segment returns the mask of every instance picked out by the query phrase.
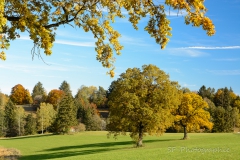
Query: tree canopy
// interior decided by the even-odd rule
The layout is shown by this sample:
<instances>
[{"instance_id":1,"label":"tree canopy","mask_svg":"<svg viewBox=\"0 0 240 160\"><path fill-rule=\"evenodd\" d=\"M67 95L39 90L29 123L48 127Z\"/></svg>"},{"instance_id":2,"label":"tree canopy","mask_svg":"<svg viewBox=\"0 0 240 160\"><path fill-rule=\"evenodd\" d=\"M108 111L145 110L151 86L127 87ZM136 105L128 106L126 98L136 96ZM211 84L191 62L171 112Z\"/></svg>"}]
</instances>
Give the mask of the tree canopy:
<instances>
[{"instance_id":1,"label":"tree canopy","mask_svg":"<svg viewBox=\"0 0 240 160\"><path fill-rule=\"evenodd\" d=\"M186 25L191 24L198 27L201 26L207 33L210 36L215 33L215 28L211 20L205 16L207 9L204 4L204 0L166 0L162 3L152 0L98 0L83 0L79 1L73 0L47 0L43 1L35 0L28 1L12 0L0 0L0 33L1 49L8 49L10 42L21 36L18 33L28 31L30 39L34 42L33 54L39 54L41 48L47 56L52 54L52 47L55 40L56 30L60 25L69 25L81 28L86 32L90 31L96 39L96 43L97 60L101 62L104 67L110 68L110 75L114 77L114 54L120 55L123 46L119 42L120 33L114 29L111 25L114 21L116 17L121 18L125 18L123 11L128 13L129 20L135 29L138 29L137 25L140 20L144 17L148 18L148 23L145 29L151 36L155 38L156 43L160 44L161 48L165 48L171 34L170 20L167 18L168 10L164 7L169 7L174 10L182 10L186 11L185 20ZM3 50L0 54L0 59L4 60L7 58Z\"/></svg>"},{"instance_id":2,"label":"tree canopy","mask_svg":"<svg viewBox=\"0 0 240 160\"><path fill-rule=\"evenodd\" d=\"M32 91L32 98L34 101L34 103L40 104L42 102L46 100L47 94L41 82L38 82L34 87Z\"/></svg>"},{"instance_id":3,"label":"tree canopy","mask_svg":"<svg viewBox=\"0 0 240 160\"><path fill-rule=\"evenodd\" d=\"M24 88L21 84L18 84L14 86L11 91L10 99L11 99L13 103L20 105L25 104L30 104L32 103L32 99L28 90Z\"/></svg>"},{"instance_id":4,"label":"tree canopy","mask_svg":"<svg viewBox=\"0 0 240 160\"><path fill-rule=\"evenodd\" d=\"M68 82L64 80L61 84L59 88L59 90L61 90L66 94L70 94L72 97L72 92L70 88L70 84L68 83L66 83Z\"/></svg>"},{"instance_id":5,"label":"tree canopy","mask_svg":"<svg viewBox=\"0 0 240 160\"><path fill-rule=\"evenodd\" d=\"M210 115L208 111L205 110L208 108L208 104L203 100L201 96L200 96L195 93L186 93L182 95L181 103L177 109L176 112L176 118L177 122L176 125L179 125L183 127L184 129L184 135L183 139L187 139L187 131L192 131L201 129L199 128L201 127L205 127L209 129L212 129L213 124L210 121Z\"/></svg>"},{"instance_id":6,"label":"tree canopy","mask_svg":"<svg viewBox=\"0 0 240 160\"><path fill-rule=\"evenodd\" d=\"M111 91L109 95L109 103L108 103L110 111L109 116L110 121L107 127L109 133L115 136L122 133L130 132L130 136L137 141L137 146L142 146L142 141L144 133L148 133L151 135L155 134L159 135L163 133L165 129L171 126L173 122L174 118L170 111L174 110L180 102L179 93L179 86L177 82L170 81L168 75L163 71L153 65L144 65L141 70L138 68L129 69L124 73L122 73L118 79L112 82L111 87Z\"/></svg>"},{"instance_id":7,"label":"tree canopy","mask_svg":"<svg viewBox=\"0 0 240 160\"><path fill-rule=\"evenodd\" d=\"M52 104L54 107L56 111L57 109L57 108L64 95L64 91L55 89L51 90L48 94L48 96L46 102Z\"/></svg>"}]
</instances>

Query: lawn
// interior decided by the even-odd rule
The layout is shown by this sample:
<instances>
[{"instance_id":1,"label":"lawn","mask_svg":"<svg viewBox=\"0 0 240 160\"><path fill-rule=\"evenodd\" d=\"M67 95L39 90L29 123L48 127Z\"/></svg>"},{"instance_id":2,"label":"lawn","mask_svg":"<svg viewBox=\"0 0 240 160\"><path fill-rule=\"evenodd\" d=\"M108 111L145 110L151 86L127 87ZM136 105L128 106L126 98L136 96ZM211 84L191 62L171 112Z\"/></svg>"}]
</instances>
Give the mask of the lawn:
<instances>
[{"instance_id":1,"label":"lawn","mask_svg":"<svg viewBox=\"0 0 240 160\"><path fill-rule=\"evenodd\" d=\"M226 133L189 133L190 140L180 140L183 136L183 134L177 133L167 133L159 137L153 136L148 136L144 137L144 147L140 148L135 148L133 142L129 136L119 136L117 140L112 138L108 139L107 136L107 132L83 132L75 135L43 135L5 139L0 139L0 146L7 148L14 148L19 149L22 155L20 159L25 160L57 159L74 160L84 159L91 160L122 160L126 159L137 160L170 160L174 159L209 160L217 159L221 160L240 159L240 134Z\"/></svg>"}]
</instances>

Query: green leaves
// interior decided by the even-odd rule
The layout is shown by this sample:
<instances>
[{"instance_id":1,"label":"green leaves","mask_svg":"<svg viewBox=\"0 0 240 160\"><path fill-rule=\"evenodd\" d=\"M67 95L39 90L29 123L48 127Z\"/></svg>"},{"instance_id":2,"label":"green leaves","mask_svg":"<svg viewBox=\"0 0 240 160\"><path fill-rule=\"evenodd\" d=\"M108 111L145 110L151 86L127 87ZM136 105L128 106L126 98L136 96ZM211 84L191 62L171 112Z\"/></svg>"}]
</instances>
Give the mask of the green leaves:
<instances>
[{"instance_id":1,"label":"green leaves","mask_svg":"<svg viewBox=\"0 0 240 160\"><path fill-rule=\"evenodd\" d=\"M150 134L156 134L158 135L163 133L167 127L171 126L173 121L173 117L171 114L171 109L176 108L179 103L178 87L177 83L174 83L169 80L169 76L165 74L166 73L153 65L144 65L141 70L137 68L129 69L124 73L122 73L118 79L112 83L110 92L109 96L109 100L108 104L110 108L110 122L107 127L110 133L117 135L120 133L129 132L133 135L140 134L140 129L142 133L146 132Z\"/></svg>"}]
</instances>

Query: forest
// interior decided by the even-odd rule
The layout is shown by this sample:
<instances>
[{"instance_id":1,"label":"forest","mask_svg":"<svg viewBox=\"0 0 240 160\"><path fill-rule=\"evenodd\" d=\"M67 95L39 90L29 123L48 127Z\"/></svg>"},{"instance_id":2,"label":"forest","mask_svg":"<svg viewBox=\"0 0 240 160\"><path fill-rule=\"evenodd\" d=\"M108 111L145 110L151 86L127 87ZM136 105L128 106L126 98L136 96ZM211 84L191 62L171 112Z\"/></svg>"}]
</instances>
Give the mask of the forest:
<instances>
[{"instance_id":1,"label":"forest","mask_svg":"<svg viewBox=\"0 0 240 160\"><path fill-rule=\"evenodd\" d=\"M53 89L47 93L42 83L38 81L31 92L19 84L13 85L10 96L0 93L0 137L9 137L47 133L65 134L86 131L96 131L105 130L109 131L109 135L114 134L115 137L121 133L130 132L130 136L138 141L140 146L142 142L141 133L160 134L164 132L184 132L184 139L187 139L187 132L229 132L238 131L239 124L240 97L234 93L233 89L225 87L216 89L204 85L197 91L191 91L187 88L180 86L177 82L171 81L166 73L153 65L144 65L142 69L136 68L130 68L111 84L107 90L100 86L99 87L82 85L78 90L76 95L72 95L70 85L67 81L63 81L60 85L58 89ZM110 113L108 117L104 117L99 113L102 111Z\"/></svg>"}]
</instances>

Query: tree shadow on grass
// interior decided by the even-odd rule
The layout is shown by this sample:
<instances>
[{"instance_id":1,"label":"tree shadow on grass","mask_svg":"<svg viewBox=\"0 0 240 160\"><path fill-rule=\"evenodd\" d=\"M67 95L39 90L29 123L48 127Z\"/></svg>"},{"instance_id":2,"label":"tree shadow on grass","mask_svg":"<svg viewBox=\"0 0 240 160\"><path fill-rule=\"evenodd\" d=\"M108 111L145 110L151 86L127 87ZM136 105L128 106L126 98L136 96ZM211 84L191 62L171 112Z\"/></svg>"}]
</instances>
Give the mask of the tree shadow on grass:
<instances>
[{"instance_id":1,"label":"tree shadow on grass","mask_svg":"<svg viewBox=\"0 0 240 160\"><path fill-rule=\"evenodd\" d=\"M54 134L41 134L37 135L32 135L26 136L12 137L8 137L0 139L1 140L11 140L22 139L35 138L46 137L50 136L54 136Z\"/></svg>"},{"instance_id":2,"label":"tree shadow on grass","mask_svg":"<svg viewBox=\"0 0 240 160\"><path fill-rule=\"evenodd\" d=\"M22 160L28 160L32 159L41 160L46 159L63 158L75 156L79 156L86 155L95 154L105 152L122 149L127 149L130 147L127 147L134 144L133 141L123 141L119 142L112 142L96 143L79 145L69 146L64 146L48 149L40 151L38 152L45 152L33 155L29 155L25 156L24 155L19 159ZM146 140L145 139L144 144L157 142L164 141L172 141L176 139L165 139L163 140ZM127 146L126 147L126 148L121 147L123 146Z\"/></svg>"}]
</instances>

